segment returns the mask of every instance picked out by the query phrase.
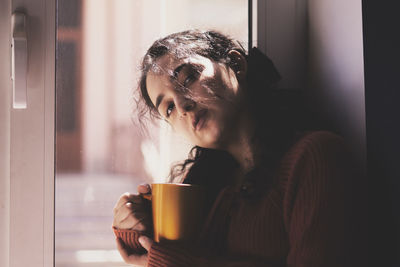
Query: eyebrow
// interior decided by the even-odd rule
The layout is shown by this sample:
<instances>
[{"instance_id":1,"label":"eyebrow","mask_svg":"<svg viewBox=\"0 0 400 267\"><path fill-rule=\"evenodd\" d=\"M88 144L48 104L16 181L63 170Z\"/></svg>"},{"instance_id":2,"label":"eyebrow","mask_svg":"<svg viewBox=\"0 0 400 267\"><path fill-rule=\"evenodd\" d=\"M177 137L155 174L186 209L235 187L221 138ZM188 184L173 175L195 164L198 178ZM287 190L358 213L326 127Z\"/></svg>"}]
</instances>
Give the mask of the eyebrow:
<instances>
[{"instance_id":1,"label":"eyebrow","mask_svg":"<svg viewBox=\"0 0 400 267\"><path fill-rule=\"evenodd\" d=\"M157 96L156 101L156 109L158 110L159 107L161 102L162 102L163 98L164 98L164 94L161 94Z\"/></svg>"},{"instance_id":2,"label":"eyebrow","mask_svg":"<svg viewBox=\"0 0 400 267\"><path fill-rule=\"evenodd\" d=\"M188 63L184 63L178 66L174 69L173 74L171 78L177 79L178 76L181 70L185 67L189 65Z\"/></svg>"}]
</instances>

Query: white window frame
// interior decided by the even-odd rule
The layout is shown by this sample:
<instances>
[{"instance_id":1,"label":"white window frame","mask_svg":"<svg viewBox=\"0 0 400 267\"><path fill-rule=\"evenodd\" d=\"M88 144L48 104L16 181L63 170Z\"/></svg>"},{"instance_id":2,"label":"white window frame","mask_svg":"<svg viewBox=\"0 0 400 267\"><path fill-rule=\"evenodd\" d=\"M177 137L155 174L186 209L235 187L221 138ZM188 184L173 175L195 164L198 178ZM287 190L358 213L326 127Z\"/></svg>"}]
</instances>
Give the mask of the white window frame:
<instances>
[{"instance_id":1,"label":"white window frame","mask_svg":"<svg viewBox=\"0 0 400 267\"><path fill-rule=\"evenodd\" d=\"M54 258L54 147L55 65L55 0L0 0L0 107L0 145L1 149L0 160L0 234L1 238L0 249L0 266L53 266ZM16 9L27 13L28 64L27 87L27 109L12 109L11 56L11 15Z\"/></svg>"}]
</instances>

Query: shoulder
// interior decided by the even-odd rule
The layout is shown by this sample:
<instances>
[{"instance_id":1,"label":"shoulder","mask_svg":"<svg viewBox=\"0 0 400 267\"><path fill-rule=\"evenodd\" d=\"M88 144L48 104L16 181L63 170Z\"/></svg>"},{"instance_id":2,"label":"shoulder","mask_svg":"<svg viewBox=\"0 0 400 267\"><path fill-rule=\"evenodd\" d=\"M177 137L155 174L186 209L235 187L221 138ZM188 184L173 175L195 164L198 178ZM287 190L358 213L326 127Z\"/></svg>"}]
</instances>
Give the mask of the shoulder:
<instances>
[{"instance_id":1,"label":"shoulder","mask_svg":"<svg viewBox=\"0 0 400 267\"><path fill-rule=\"evenodd\" d=\"M345 146L344 145L344 139L340 136L332 132L326 131L313 131L311 132L307 132L300 134L300 136L297 141L292 148L293 152L299 150L316 147L322 146L323 147L329 147L335 145Z\"/></svg>"},{"instance_id":2,"label":"shoulder","mask_svg":"<svg viewBox=\"0 0 400 267\"><path fill-rule=\"evenodd\" d=\"M277 179L280 187L286 198L293 198L298 190L323 190L327 187L332 187L343 186L350 173L350 161L344 140L341 136L327 131L316 131L302 134L297 141L284 156L277 174Z\"/></svg>"},{"instance_id":3,"label":"shoulder","mask_svg":"<svg viewBox=\"0 0 400 267\"><path fill-rule=\"evenodd\" d=\"M345 154L345 144L344 139L340 136L334 133L327 131L314 131L312 132L307 132L303 133L299 136L294 144L284 156L282 162L286 167L290 168L290 166L295 167L293 166L297 164L306 160L311 160L315 163L325 160L334 156L339 156ZM309 165L313 162L308 162Z\"/></svg>"}]
</instances>

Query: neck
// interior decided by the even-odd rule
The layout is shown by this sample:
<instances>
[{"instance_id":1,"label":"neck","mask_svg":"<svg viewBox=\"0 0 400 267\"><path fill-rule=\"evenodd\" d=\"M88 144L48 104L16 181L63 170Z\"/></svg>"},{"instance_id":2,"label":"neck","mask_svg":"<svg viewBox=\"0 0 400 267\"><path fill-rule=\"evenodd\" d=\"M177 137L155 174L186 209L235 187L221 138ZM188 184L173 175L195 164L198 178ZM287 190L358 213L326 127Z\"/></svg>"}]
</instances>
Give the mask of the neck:
<instances>
[{"instance_id":1,"label":"neck","mask_svg":"<svg viewBox=\"0 0 400 267\"><path fill-rule=\"evenodd\" d=\"M235 128L232 132L234 133L231 137L228 145L226 150L237 160L240 166L241 171L245 173L252 169L255 164L255 155L253 147L251 143L254 132L254 125L247 112L243 112L238 121Z\"/></svg>"}]
</instances>

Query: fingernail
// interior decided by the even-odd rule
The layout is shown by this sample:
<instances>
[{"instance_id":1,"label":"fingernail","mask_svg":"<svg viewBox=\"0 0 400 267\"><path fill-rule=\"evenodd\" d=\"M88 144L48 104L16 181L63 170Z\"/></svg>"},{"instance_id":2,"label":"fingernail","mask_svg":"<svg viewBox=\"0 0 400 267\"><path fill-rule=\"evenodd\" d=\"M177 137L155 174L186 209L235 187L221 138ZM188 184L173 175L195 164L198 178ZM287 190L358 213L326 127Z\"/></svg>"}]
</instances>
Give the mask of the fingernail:
<instances>
[{"instance_id":1,"label":"fingernail","mask_svg":"<svg viewBox=\"0 0 400 267\"><path fill-rule=\"evenodd\" d=\"M143 183L139 185L146 187L148 189L150 189L150 185L146 183Z\"/></svg>"},{"instance_id":2,"label":"fingernail","mask_svg":"<svg viewBox=\"0 0 400 267\"><path fill-rule=\"evenodd\" d=\"M142 236L141 235L138 239L139 243L143 246L144 241Z\"/></svg>"}]
</instances>

